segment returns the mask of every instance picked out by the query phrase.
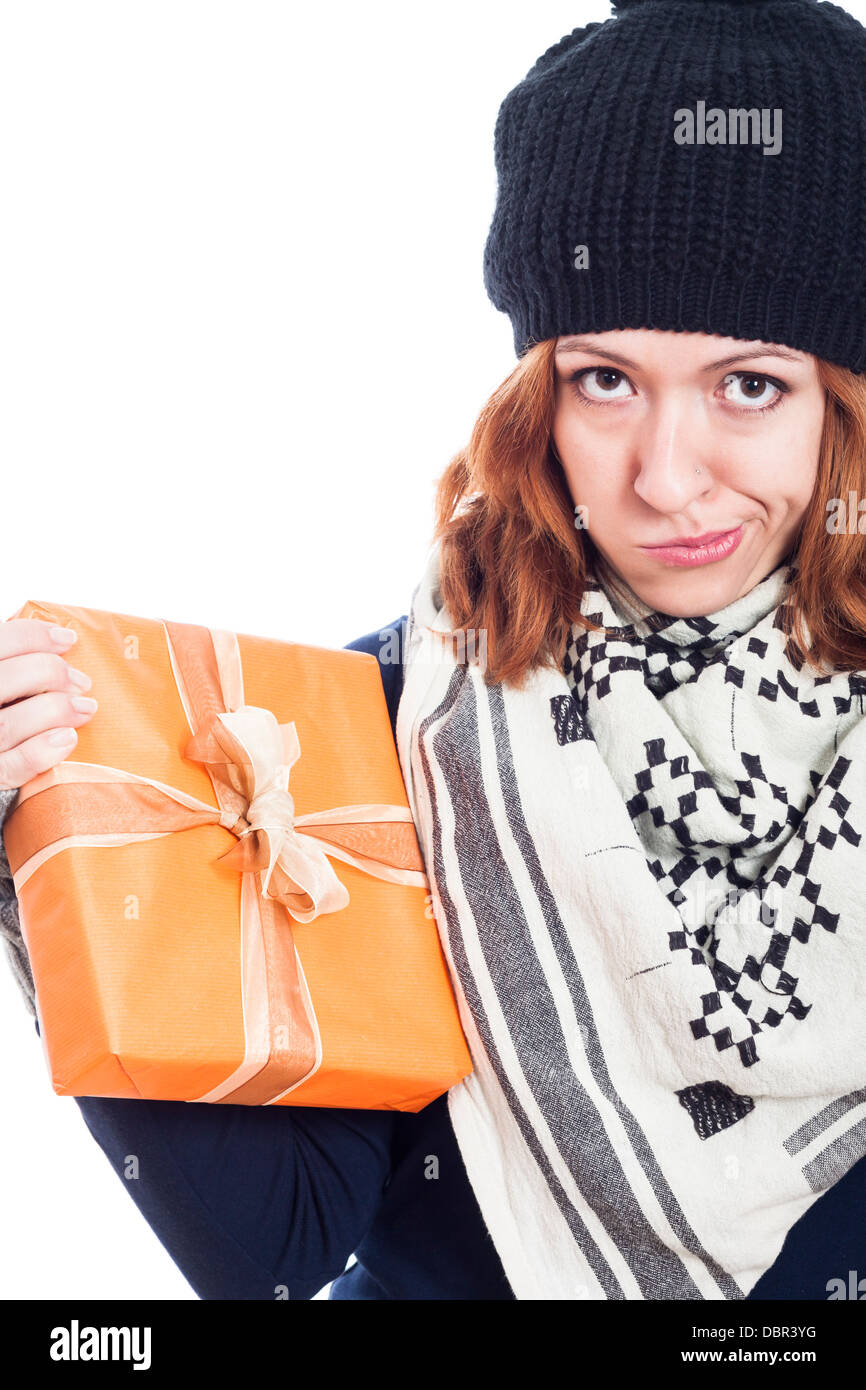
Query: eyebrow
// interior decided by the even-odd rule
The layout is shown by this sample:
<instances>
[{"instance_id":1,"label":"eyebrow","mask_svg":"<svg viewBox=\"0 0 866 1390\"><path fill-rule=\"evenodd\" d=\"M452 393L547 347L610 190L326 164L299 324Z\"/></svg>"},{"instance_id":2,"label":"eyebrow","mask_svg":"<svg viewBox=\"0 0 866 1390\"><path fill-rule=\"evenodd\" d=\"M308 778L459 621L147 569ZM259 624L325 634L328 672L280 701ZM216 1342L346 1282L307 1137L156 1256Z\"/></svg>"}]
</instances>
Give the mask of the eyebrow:
<instances>
[{"instance_id":1,"label":"eyebrow","mask_svg":"<svg viewBox=\"0 0 866 1390\"><path fill-rule=\"evenodd\" d=\"M730 355L704 365L700 370L705 371L715 370L739 361L747 361L759 357L777 357L799 364L805 364L805 359L802 354L798 354L781 347L767 347ZM578 350L608 359L634 369L639 369L639 364L620 353L613 352L602 348L591 341L574 338L567 338L556 346L555 357Z\"/></svg>"}]
</instances>

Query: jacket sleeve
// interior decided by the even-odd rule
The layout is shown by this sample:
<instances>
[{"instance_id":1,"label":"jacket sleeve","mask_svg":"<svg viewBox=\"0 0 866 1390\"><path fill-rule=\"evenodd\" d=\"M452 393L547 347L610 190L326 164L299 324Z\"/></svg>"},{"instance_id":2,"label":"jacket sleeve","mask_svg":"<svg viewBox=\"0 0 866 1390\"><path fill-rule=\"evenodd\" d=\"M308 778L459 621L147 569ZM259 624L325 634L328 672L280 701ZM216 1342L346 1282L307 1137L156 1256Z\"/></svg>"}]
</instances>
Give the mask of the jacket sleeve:
<instances>
[{"instance_id":1,"label":"jacket sleeve","mask_svg":"<svg viewBox=\"0 0 866 1390\"><path fill-rule=\"evenodd\" d=\"M403 683L403 656L406 638L408 615L402 615L383 628L373 631L346 644L348 649L360 650L378 657L393 733L396 740L396 716Z\"/></svg>"},{"instance_id":2,"label":"jacket sleeve","mask_svg":"<svg viewBox=\"0 0 866 1390\"><path fill-rule=\"evenodd\" d=\"M35 1017L35 990L28 954L22 937L16 896L4 843L0 833L0 934L2 934L5 954L28 1011ZM0 828L4 822L18 794L18 788L0 789Z\"/></svg>"},{"instance_id":3,"label":"jacket sleeve","mask_svg":"<svg viewBox=\"0 0 866 1390\"><path fill-rule=\"evenodd\" d=\"M257 1107L98 1097L74 1097L88 1129L155 1234L201 1299L310 1299L338 1275L372 1223L390 1175L395 1112L290 1106ZM5 877L0 873L4 935L13 968L34 1013L32 976L18 921L17 903L4 851ZM393 728L402 684L402 663L379 640L390 629L382 629L347 644L350 649L370 651L378 657ZM402 652L402 618L394 624ZM11 793L0 812L4 817L17 792Z\"/></svg>"}]
</instances>

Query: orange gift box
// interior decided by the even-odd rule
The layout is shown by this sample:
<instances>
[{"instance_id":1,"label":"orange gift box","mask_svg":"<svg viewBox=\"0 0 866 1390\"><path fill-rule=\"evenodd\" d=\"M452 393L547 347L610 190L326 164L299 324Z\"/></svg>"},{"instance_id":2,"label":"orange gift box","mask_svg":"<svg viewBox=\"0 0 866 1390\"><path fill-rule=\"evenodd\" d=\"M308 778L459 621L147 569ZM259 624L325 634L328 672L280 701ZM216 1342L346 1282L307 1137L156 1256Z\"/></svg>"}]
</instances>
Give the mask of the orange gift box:
<instances>
[{"instance_id":1,"label":"orange gift box","mask_svg":"<svg viewBox=\"0 0 866 1390\"><path fill-rule=\"evenodd\" d=\"M28 601L14 615L75 627L74 663L89 675L100 708L79 731L72 757L25 783L6 819L3 834L36 987L40 1033L56 1093L256 1105L281 1104L418 1111L473 1070L431 910L429 888L394 743L377 659L373 656L77 607Z\"/></svg>"}]
</instances>

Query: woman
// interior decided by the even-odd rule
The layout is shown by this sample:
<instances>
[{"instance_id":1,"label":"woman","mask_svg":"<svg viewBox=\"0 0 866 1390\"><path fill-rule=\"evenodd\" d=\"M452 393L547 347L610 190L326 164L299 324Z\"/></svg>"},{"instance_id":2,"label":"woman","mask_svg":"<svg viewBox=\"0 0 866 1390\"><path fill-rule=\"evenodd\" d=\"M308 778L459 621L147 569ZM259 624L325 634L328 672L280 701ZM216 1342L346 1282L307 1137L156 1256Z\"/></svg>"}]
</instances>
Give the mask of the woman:
<instances>
[{"instance_id":1,"label":"woman","mask_svg":"<svg viewBox=\"0 0 866 1390\"><path fill-rule=\"evenodd\" d=\"M627 0L608 24L582 27L549 49L503 103L495 132L499 196L484 258L487 290L512 321L519 364L484 408L469 443L440 478L436 538L406 621L403 669L386 661L392 628L350 644L379 654L404 776L430 877L436 918L473 1056L474 1073L419 1114L209 1106L79 1098L86 1123L118 1171L134 1151L143 1177L128 1190L201 1297L309 1298L332 1277L334 1298L826 1298L865 1254L866 1051L857 1020L866 964L863 928L866 731L866 570L858 507L866 482L866 307L855 298L864 280L863 88L833 85L836 70L862 71L866 33L852 18L805 0ZM69 707L66 663L39 622L9 622L0 629L1 783L12 789L69 753L48 747L47 732L90 717ZM785 115L777 151L674 139L674 113L703 98ZM15 937L14 896L7 891L6 930Z\"/></svg>"}]
</instances>

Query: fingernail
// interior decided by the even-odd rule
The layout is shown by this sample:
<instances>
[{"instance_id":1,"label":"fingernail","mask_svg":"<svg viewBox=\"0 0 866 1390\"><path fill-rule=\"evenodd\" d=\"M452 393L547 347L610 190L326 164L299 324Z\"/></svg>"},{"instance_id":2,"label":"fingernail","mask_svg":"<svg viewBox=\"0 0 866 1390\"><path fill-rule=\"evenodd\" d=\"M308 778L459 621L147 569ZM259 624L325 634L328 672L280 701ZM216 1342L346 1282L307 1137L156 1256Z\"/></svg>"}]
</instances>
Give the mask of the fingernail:
<instances>
[{"instance_id":1,"label":"fingernail","mask_svg":"<svg viewBox=\"0 0 866 1390\"><path fill-rule=\"evenodd\" d=\"M94 698L83 696L76 696L70 698L70 704L76 711L86 713L92 713L98 708L98 703Z\"/></svg>"},{"instance_id":2,"label":"fingernail","mask_svg":"<svg viewBox=\"0 0 866 1390\"><path fill-rule=\"evenodd\" d=\"M49 745L58 746L71 745L75 740L75 730L68 728L52 731L48 738Z\"/></svg>"},{"instance_id":3,"label":"fingernail","mask_svg":"<svg viewBox=\"0 0 866 1390\"><path fill-rule=\"evenodd\" d=\"M81 689L88 689L92 684L91 678L81 671L73 667L68 667L68 680L75 686Z\"/></svg>"},{"instance_id":4,"label":"fingernail","mask_svg":"<svg viewBox=\"0 0 866 1390\"><path fill-rule=\"evenodd\" d=\"M69 646L77 640L77 633L74 629L57 626L52 626L49 630L49 634L52 640L59 645L65 646Z\"/></svg>"}]
</instances>

